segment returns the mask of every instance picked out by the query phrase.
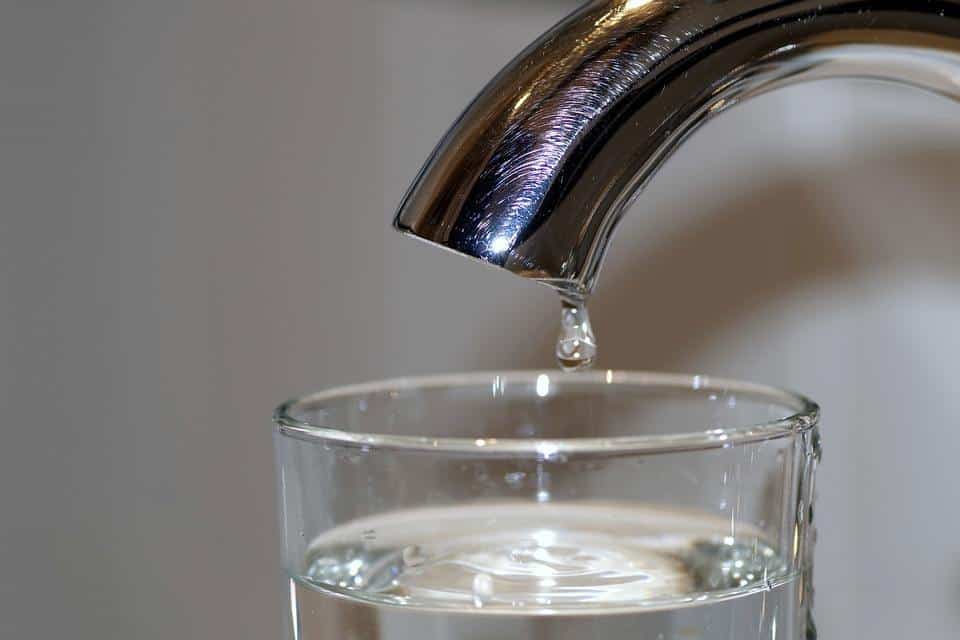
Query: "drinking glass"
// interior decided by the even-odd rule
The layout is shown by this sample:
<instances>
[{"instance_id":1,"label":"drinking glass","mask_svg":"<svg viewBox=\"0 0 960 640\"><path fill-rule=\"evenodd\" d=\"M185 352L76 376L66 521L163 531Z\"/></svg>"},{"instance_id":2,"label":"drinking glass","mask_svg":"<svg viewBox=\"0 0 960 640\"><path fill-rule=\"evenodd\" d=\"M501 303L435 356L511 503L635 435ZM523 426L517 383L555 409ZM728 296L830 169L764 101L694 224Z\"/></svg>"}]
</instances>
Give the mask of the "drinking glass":
<instances>
[{"instance_id":1,"label":"drinking glass","mask_svg":"<svg viewBox=\"0 0 960 640\"><path fill-rule=\"evenodd\" d=\"M487 373L395 380L334 389L287 402L275 414L282 554L290 600L287 637L303 640L441 640L630 638L648 640L796 640L816 637L811 617L814 473L820 454L817 406L802 396L761 385L698 376L598 371L585 373L531 372Z\"/></svg>"}]
</instances>

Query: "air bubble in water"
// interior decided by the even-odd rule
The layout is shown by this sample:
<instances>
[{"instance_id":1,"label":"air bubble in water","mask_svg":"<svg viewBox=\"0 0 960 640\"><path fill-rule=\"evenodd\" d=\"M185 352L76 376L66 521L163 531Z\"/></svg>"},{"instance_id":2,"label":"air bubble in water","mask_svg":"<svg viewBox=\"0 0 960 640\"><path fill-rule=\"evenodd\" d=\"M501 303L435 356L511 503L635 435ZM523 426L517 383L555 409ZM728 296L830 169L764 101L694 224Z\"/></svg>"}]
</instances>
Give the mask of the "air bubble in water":
<instances>
[{"instance_id":1,"label":"air bubble in water","mask_svg":"<svg viewBox=\"0 0 960 640\"><path fill-rule=\"evenodd\" d=\"M596 359L597 351L596 339L592 329L588 313L584 304L571 302L564 300L562 304L561 317L561 327L556 347L556 358L561 368L565 371L576 371L590 368Z\"/></svg>"},{"instance_id":2,"label":"air bubble in water","mask_svg":"<svg viewBox=\"0 0 960 640\"><path fill-rule=\"evenodd\" d=\"M475 607L480 608L492 597L494 590L492 577L486 573L479 573L473 577L472 585L473 599Z\"/></svg>"}]
</instances>

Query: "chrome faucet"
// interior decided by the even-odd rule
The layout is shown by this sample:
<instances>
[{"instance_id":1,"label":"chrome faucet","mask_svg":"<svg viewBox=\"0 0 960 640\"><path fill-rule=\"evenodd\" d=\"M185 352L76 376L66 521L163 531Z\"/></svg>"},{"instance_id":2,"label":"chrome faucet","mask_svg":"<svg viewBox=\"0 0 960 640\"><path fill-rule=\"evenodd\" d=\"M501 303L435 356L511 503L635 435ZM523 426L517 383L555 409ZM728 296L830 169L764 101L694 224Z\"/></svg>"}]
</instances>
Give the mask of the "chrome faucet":
<instances>
[{"instance_id":1,"label":"chrome faucet","mask_svg":"<svg viewBox=\"0 0 960 640\"><path fill-rule=\"evenodd\" d=\"M406 196L394 223L399 230L552 286L569 298L583 298L592 290L614 228L643 186L689 134L712 116L750 97L796 82L836 77L868 77L908 84L960 99L960 0L592 0L533 43L490 82L442 140Z\"/></svg>"}]
</instances>

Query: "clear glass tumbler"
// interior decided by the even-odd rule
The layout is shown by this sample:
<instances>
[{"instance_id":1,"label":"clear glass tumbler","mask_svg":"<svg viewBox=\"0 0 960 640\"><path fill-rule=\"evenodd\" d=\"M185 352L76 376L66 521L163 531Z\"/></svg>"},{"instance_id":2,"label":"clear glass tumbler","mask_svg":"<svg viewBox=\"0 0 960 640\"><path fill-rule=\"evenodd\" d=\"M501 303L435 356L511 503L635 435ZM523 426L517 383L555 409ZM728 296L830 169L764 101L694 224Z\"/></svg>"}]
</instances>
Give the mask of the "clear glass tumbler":
<instances>
[{"instance_id":1,"label":"clear glass tumbler","mask_svg":"<svg viewBox=\"0 0 960 640\"><path fill-rule=\"evenodd\" d=\"M814 470L819 458L818 409L809 399L765 386L694 376L599 371L581 374L542 372L485 373L389 381L335 389L283 404L275 415L284 567L290 581L289 637L304 640L442 640L627 638L649 640L793 640L816 637L810 615Z\"/></svg>"}]
</instances>

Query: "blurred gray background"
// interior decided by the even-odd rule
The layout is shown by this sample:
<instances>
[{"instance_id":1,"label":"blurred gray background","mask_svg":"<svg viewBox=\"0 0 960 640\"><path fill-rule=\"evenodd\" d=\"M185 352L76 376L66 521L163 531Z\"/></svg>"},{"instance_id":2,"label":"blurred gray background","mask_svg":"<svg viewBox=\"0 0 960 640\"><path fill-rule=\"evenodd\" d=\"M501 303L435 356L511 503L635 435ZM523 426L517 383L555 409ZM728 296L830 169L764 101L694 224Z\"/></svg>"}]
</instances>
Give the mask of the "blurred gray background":
<instances>
[{"instance_id":1,"label":"blurred gray background","mask_svg":"<svg viewBox=\"0 0 960 640\"><path fill-rule=\"evenodd\" d=\"M479 87L519 49L574 6L571 1L403 0L6 1L0 9L0 283L2 438L0 446L0 638L277 638L280 615L269 414L277 402L299 392L371 378L462 370L549 366L558 305L550 291L397 236L387 226L395 205L435 142ZM731 111L695 135L667 166L623 225L592 307L605 367L694 371L748 378L796 388L822 401L827 450L820 477L817 609L823 638L954 640L960 620L959 395L960 325L959 108L943 99L882 85L834 82L782 91Z\"/></svg>"}]
</instances>

